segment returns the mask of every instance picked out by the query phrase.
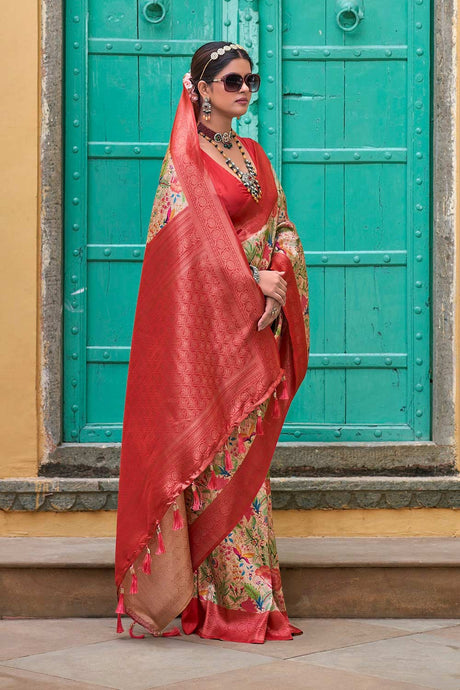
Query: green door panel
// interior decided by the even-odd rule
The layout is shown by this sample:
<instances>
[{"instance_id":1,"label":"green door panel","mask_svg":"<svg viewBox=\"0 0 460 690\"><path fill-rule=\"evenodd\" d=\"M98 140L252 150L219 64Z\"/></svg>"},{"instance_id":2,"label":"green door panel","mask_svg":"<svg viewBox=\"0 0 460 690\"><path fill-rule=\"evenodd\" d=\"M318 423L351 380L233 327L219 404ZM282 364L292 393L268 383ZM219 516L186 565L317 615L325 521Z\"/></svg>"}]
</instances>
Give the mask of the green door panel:
<instances>
[{"instance_id":1,"label":"green door panel","mask_svg":"<svg viewBox=\"0 0 460 690\"><path fill-rule=\"evenodd\" d=\"M296 223L304 245L310 285L311 350L308 373L290 409L281 437L281 441L401 441L430 439L430 2L365 0L364 17L352 32L338 27L336 0L258 0L206 0L198 5L185 0L68 0L66 4L66 87L64 277L64 440L76 442L120 442L124 400L133 322L148 223L159 174L185 72L196 47L211 39L235 40L247 46L262 77L262 87L236 129L259 140L271 159L287 193L289 215Z\"/></svg>"},{"instance_id":2,"label":"green door panel","mask_svg":"<svg viewBox=\"0 0 460 690\"><path fill-rule=\"evenodd\" d=\"M271 157L286 189L289 215L296 223L305 248L310 288L311 349L309 371L289 411L281 440L318 441L404 441L430 438L430 3L424 0L418 2L365 0L363 19L354 31L346 32L337 25L335 0L305 3L295 0L283 0L282 5L273 1L260 3L260 70L264 86L259 97L259 140Z\"/></svg>"},{"instance_id":3,"label":"green door panel","mask_svg":"<svg viewBox=\"0 0 460 690\"><path fill-rule=\"evenodd\" d=\"M65 150L66 170L64 321L64 441L119 442L121 438L123 408L133 323L147 229L162 159L167 146L175 108L182 89L182 77L196 48L202 43L227 34L229 18L237 24L237 8L207 0L198 5L187 0L152 2L145 0L69 0L66 4L66 126Z\"/></svg>"}]
</instances>

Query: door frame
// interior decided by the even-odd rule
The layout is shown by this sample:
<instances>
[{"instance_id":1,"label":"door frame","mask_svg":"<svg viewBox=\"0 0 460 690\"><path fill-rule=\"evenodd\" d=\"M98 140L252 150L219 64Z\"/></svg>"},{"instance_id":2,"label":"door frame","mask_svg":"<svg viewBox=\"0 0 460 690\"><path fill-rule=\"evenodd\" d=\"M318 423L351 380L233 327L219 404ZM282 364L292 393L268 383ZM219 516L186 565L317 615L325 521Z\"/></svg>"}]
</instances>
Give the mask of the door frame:
<instances>
[{"instance_id":1,"label":"door frame","mask_svg":"<svg viewBox=\"0 0 460 690\"><path fill-rule=\"evenodd\" d=\"M440 475L454 473L456 468L455 425L455 363L456 183L456 120L452 115L456 107L457 65L455 48L457 11L454 0L433 0L432 63L432 248L432 352L433 372L432 395L432 440L419 442L311 443L278 444L273 462L282 472L284 466L292 474L308 468L309 474L323 471L333 455L334 469L339 473L380 473ZM64 72L64 10L62 0L41 0L40 14L41 30L41 97L40 148L40 287L38 399L39 417L39 476L118 476L120 444L62 443L62 407L63 279L63 172L64 110L63 106Z\"/></svg>"}]
</instances>

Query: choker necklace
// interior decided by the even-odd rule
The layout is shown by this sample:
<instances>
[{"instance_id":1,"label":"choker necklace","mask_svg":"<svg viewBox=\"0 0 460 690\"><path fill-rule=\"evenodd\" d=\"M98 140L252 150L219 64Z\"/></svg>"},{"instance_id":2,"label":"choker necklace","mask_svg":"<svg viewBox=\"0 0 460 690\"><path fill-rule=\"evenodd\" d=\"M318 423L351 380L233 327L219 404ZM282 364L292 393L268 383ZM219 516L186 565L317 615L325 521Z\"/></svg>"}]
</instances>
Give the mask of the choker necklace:
<instances>
[{"instance_id":1,"label":"choker necklace","mask_svg":"<svg viewBox=\"0 0 460 690\"><path fill-rule=\"evenodd\" d=\"M243 172L225 153L214 139L207 135L200 126L200 122L198 126L198 131L201 136L211 142L220 153L224 156L227 166L231 168L236 174L250 193L254 200L258 203L262 195L262 191L257 178L257 172L251 161L246 156L241 143L234 132L233 135L240 150L246 167L247 172Z\"/></svg>"},{"instance_id":2,"label":"choker necklace","mask_svg":"<svg viewBox=\"0 0 460 690\"><path fill-rule=\"evenodd\" d=\"M232 138L236 136L232 129L227 132L215 132L209 128L201 122L199 122L197 127L198 131L204 133L209 139L213 140L218 143L222 143L224 147L229 149L233 147Z\"/></svg>"}]
</instances>

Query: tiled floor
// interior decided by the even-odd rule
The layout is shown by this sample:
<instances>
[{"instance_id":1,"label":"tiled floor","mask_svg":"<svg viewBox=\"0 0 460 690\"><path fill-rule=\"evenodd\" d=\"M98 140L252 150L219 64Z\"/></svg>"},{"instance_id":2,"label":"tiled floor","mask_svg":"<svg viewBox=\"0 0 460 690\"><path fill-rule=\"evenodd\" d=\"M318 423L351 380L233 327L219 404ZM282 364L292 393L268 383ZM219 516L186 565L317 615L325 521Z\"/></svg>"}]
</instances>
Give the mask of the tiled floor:
<instances>
[{"instance_id":1,"label":"tiled floor","mask_svg":"<svg viewBox=\"0 0 460 690\"><path fill-rule=\"evenodd\" d=\"M153 688L171 688L175 690L218 690L235 689L292 690L421 690L428 687L437 690L460 690L460 620L346 619L289 619L305 633L289 641L248 644L201 639L197 635L156 638L147 633L144 639L131 639L127 631L129 619L125 619L125 633L116 635L116 618L106 619L17 619L0 621L0 688L41 690L64 688L138 690ZM135 634L147 631L135 625ZM181 625L179 618L167 628Z\"/></svg>"}]
</instances>

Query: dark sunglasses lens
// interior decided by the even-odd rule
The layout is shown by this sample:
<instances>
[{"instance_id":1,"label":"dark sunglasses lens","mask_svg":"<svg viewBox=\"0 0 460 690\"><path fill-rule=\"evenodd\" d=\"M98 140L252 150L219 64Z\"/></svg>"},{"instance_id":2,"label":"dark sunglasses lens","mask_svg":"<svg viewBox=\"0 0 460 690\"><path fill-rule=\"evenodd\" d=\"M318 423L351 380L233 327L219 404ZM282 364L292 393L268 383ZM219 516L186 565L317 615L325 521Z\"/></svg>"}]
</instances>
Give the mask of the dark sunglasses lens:
<instances>
[{"instance_id":1,"label":"dark sunglasses lens","mask_svg":"<svg viewBox=\"0 0 460 690\"><path fill-rule=\"evenodd\" d=\"M260 76L257 74L251 74L247 76L246 81L248 87L251 92L257 92L260 86Z\"/></svg>"},{"instance_id":2,"label":"dark sunglasses lens","mask_svg":"<svg viewBox=\"0 0 460 690\"><path fill-rule=\"evenodd\" d=\"M235 91L235 92L240 90L243 83L243 79L240 75L236 74L230 74L225 77L224 86L227 91Z\"/></svg>"},{"instance_id":3,"label":"dark sunglasses lens","mask_svg":"<svg viewBox=\"0 0 460 690\"><path fill-rule=\"evenodd\" d=\"M224 79L224 86L226 90L232 92L236 92L240 90L242 86L244 80L251 92L257 92L260 86L260 78L259 74L250 74L246 76L243 81L243 76L236 73L232 73L227 75Z\"/></svg>"}]
</instances>

